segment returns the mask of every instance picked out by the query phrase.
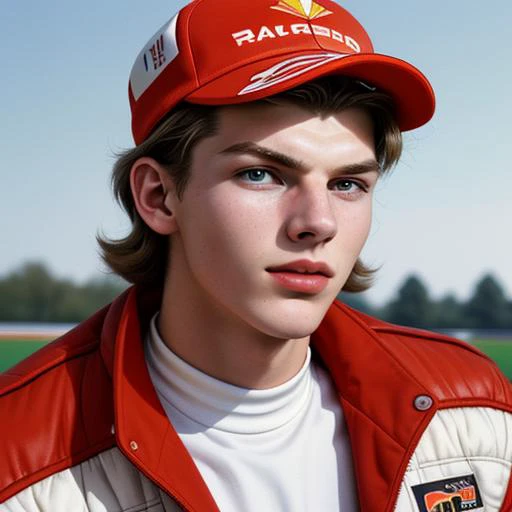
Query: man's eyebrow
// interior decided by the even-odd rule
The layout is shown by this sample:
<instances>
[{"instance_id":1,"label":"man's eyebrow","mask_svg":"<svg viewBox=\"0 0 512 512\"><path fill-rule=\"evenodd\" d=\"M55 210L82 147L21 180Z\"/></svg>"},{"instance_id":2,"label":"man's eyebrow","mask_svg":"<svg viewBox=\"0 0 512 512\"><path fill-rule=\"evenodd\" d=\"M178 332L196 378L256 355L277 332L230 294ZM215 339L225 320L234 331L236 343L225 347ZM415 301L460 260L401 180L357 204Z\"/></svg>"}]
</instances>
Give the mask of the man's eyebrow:
<instances>
[{"instance_id":1,"label":"man's eyebrow","mask_svg":"<svg viewBox=\"0 0 512 512\"><path fill-rule=\"evenodd\" d=\"M284 166L302 171L306 170L304 163L290 156L263 146L261 146L253 142L249 141L235 144L221 151L220 154L250 154L267 159ZM378 162L374 159L369 159L364 161L341 166L335 170L335 174L360 174L374 172L381 173L381 168Z\"/></svg>"},{"instance_id":2,"label":"man's eyebrow","mask_svg":"<svg viewBox=\"0 0 512 512\"><path fill-rule=\"evenodd\" d=\"M287 167L301 170L305 170L303 163L296 159L283 153L264 147L252 142L241 142L233 145L220 152L220 154L250 154L261 157Z\"/></svg>"},{"instance_id":3,"label":"man's eyebrow","mask_svg":"<svg viewBox=\"0 0 512 512\"><path fill-rule=\"evenodd\" d=\"M381 167L377 161L373 159L368 160L352 164L348 164L340 167L337 171L341 174L360 174L374 172L378 173L380 175L382 171Z\"/></svg>"}]
</instances>

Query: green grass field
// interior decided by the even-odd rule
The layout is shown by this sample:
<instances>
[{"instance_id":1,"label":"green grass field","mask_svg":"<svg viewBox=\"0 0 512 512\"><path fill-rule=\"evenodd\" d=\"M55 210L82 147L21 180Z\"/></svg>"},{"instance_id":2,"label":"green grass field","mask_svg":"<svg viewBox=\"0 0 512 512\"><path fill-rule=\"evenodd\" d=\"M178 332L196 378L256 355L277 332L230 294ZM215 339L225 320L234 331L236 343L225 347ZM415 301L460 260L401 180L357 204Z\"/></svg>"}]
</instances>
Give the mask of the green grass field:
<instances>
[{"instance_id":1,"label":"green grass field","mask_svg":"<svg viewBox=\"0 0 512 512\"><path fill-rule=\"evenodd\" d=\"M13 340L9 339L0 339L0 372L6 370L51 340L42 340L20 339ZM472 343L494 360L495 360L507 377L512 381L512 340L503 341L493 340L476 340Z\"/></svg>"},{"instance_id":2,"label":"green grass field","mask_svg":"<svg viewBox=\"0 0 512 512\"><path fill-rule=\"evenodd\" d=\"M473 344L483 352L485 353L496 362L505 375L512 381L512 340L503 341L491 340L474 340Z\"/></svg>"},{"instance_id":3,"label":"green grass field","mask_svg":"<svg viewBox=\"0 0 512 512\"><path fill-rule=\"evenodd\" d=\"M13 340L7 339L0 339L0 373L11 367L21 360L25 358L38 349L46 344L49 340L42 340L20 339Z\"/></svg>"}]
</instances>

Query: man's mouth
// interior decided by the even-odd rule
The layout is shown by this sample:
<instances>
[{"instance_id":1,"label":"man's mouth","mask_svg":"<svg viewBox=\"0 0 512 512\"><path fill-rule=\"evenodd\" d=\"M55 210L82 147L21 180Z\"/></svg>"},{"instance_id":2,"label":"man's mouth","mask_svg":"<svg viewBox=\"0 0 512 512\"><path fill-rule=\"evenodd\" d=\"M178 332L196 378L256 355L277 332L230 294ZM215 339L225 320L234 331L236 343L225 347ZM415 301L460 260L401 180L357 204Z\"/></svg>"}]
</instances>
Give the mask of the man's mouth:
<instances>
[{"instance_id":1,"label":"man's mouth","mask_svg":"<svg viewBox=\"0 0 512 512\"><path fill-rule=\"evenodd\" d=\"M301 293L313 295L322 292L327 286L330 278L334 276L333 270L324 262L315 262L308 260L299 260L281 265L269 267L266 269L271 275L279 286L291 291Z\"/></svg>"},{"instance_id":2,"label":"man's mouth","mask_svg":"<svg viewBox=\"0 0 512 512\"><path fill-rule=\"evenodd\" d=\"M279 272L284 272L302 274L312 274L321 275L330 278L334 276L333 270L324 262L316 262L309 260L299 260L276 266L269 267L265 270L272 273Z\"/></svg>"}]
</instances>

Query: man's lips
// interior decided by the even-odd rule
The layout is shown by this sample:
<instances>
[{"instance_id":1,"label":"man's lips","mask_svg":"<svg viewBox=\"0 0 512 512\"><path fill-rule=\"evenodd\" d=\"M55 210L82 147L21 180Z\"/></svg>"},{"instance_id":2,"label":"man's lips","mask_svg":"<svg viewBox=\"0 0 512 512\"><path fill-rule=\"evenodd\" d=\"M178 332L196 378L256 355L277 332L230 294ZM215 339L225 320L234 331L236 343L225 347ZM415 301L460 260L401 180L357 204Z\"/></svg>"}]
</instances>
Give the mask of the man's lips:
<instances>
[{"instance_id":1,"label":"man's lips","mask_svg":"<svg viewBox=\"0 0 512 512\"><path fill-rule=\"evenodd\" d=\"M313 274L322 275L329 278L334 277L334 272L325 262L316 262L303 259L276 266L269 267L265 270L272 273L279 272L284 272L304 274Z\"/></svg>"},{"instance_id":2,"label":"man's lips","mask_svg":"<svg viewBox=\"0 0 512 512\"><path fill-rule=\"evenodd\" d=\"M280 286L295 292L310 294L316 294L322 292L326 287L330 278L334 276L334 273L328 265L322 262L313 262L309 260L300 260L277 266L270 267L266 269Z\"/></svg>"}]
</instances>

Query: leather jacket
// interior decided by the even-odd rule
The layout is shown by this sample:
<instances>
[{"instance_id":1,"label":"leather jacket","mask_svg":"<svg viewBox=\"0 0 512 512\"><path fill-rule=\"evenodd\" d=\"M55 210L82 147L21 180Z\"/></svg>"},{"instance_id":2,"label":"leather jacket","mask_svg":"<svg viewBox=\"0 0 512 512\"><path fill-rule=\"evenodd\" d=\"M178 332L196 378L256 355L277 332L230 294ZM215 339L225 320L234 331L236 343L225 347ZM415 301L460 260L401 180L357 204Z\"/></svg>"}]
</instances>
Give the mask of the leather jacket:
<instances>
[{"instance_id":1,"label":"leather jacket","mask_svg":"<svg viewBox=\"0 0 512 512\"><path fill-rule=\"evenodd\" d=\"M133 287L79 326L0 376L0 511L166 511L179 510L209 512L218 509L195 464L169 422L158 399L146 367L142 340L150 319L160 304L160 295ZM443 335L391 325L355 311L335 301L311 339L312 350L329 371L338 392L350 438L360 510L364 512L458 510L512 511L512 387L491 360L469 345Z\"/></svg>"}]
</instances>

